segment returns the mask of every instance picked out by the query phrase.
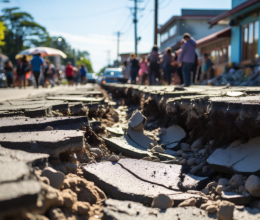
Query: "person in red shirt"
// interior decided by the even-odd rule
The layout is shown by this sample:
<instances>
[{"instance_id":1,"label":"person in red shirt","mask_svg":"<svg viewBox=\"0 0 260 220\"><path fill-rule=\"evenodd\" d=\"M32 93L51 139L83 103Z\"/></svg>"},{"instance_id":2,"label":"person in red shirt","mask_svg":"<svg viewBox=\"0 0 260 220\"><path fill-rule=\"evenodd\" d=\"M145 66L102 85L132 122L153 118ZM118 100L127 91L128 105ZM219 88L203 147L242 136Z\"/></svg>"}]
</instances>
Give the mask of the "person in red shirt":
<instances>
[{"instance_id":1,"label":"person in red shirt","mask_svg":"<svg viewBox=\"0 0 260 220\"><path fill-rule=\"evenodd\" d=\"M71 64L71 62L68 62L67 65L65 72L66 73L66 77L69 83L69 86L73 86L73 78L74 74L73 67Z\"/></svg>"}]
</instances>

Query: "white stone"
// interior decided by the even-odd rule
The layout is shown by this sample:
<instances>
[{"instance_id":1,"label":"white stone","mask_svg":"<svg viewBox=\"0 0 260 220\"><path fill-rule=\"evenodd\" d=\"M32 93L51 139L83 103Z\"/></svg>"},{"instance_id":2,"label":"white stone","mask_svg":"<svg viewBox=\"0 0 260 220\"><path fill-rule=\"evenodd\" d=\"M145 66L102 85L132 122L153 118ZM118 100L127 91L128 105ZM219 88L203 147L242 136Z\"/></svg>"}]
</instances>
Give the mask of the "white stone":
<instances>
[{"instance_id":1,"label":"white stone","mask_svg":"<svg viewBox=\"0 0 260 220\"><path fill-rule=\"evenodd\" d=\"M200 191L206 195L210 194L209 193L209 188L206 187Z\"/></svg>"},{"instance_id":2,"label":"white stone","mask_svg":"<svg viewBox=\"0 0 260 220\"><path fill-rule=\"evenodd\" d=\"M91 152L96 154L98 156L95 158L101 158L103 155L102 151L100 150L102 149L96 148L91 148L90 150Z\"/></svg>"},{"instance_id":3,"label":"white stone","mask_svg":"<svg viewBox=\"0 0 260 220\"><path fill-rule=\"evenodd\" d=\"M233 203L226 201L221 201L219 204L219 209L217 215L219 220L232 220L233 218L233 214L235 206Z\"/></svg>"},{"instance_id":4,"label":"white stone","mask_svg":"<svg viewBox=\"0 0 260 220\"><path fill-rule=\"evenodd\" d=\"M170 197L164 194L160 194L154 198L151 206L154 208L165 209L172 207L174 205L174 201L171 199L170 198Z\"/></svg>"},{"instance_id":5,"label":"white stone","mask_svg":"<svg viewBox=\"0 0 260 220\"><path fill-rule=\"evenodd\" d=\"M136 110L132 115L128 122L128 125L133 129L140 125L141 124L145 124L143 123L147 120L146 119L142 114L140 111Z\"/></svg>"},{"instance_id":6,"label":"white stone","mask_svg":"<svg viewBox=\"0 0 260 220\"><path fill-rule=\"evenodd\" d=\"M218 182L218 186L219 185L227 186L229 184L229 180L225 178L220 178Z\"/></svg>"},{"instance_id":7,"label":"white stone","mask_svg":"<svg viewBox=\"0 0 260 220\"><path fill-rule=\"evenodd\" d=\"M120 157L116 155L112 155L106 160L113 162L117 162L120 158Z\"/></svg>"},{"instance_id":8,"label":"white stone","mask_svg":"<svg viewBox=\"0 0 260 220\"><path fill-rule=\"evenodd\" d=\"M48 178L50 182L50 186L52 186L52 187L57 189L61 187L65 178L65 175L61 172L54 169L50 167L46 167L48 168L44 168L41 174L41 176L44 176Z\"/></svg>"},{"instance_id":9,"label":"white stone","mask_svg":"<svg viewBox=\"0 0 260 220\"><path fill-rule=\"evenodd\" d=\"M203 161L200 165L193 167L190 171L190 173L194 175L195 174L200 170L202 169L205 164Z\"/></svg>"},{"instance_id":10,"label":"white stone","mask_svg":"<svg viewBox=\"0 0 260 220\"><path fill-rule=\"evenodd\" d=\"M179 161L179 165L183 165L187 163L187 160L185 159L181 159L183 160Z\"/></svg>"},{"instance_id":11,"label":"white stone","mask_svg":"<svg viewBox=\"0 0 260 220\"><path fill-rule=\"evenodd\" d=\"M245 185L245 189L253 196L256 197L260 197L260 179L259 177L254 175L250 175L246 181Z\"/></svg>"},{"instance_id":12,"label":"white stone","mask_svg":"<svg viewBox=\"0 0 260 220\"><path fill-rule=\"evenodd\" d=\"M161 153L166 153L166 151L164 149L157 145L157 147L156 145L153 149L152 147L152 151L155 151Z\"/></svg>"},{"instance_id":13,"label":"white stone","mask_svg":"<svg viewBox=\"0 0 260 220\"><path fill-rule=\"evenodd\" d=\"M216 189L216 191L220 196L221 194L222 191L226 191L227 189L227 187L222 185L218 185Z\"/></svg>"},{"instance_id":14,"label":"white stone","mask_svg":"<svg viewBox=\"0 0 260 220\"><path fill-rule=\"evenodd\" d=\"M54 130L53 127L49 126L48 125L45 129L45 131L50 131Z\"/></svg>"},{"instance_id":15,"label":"white stone","mask_svg":"<svg viewBox=\"0 0 260 220\"><path fill-rule=\"evenodd\" d=\"M243 176L239 174L235 174L237 175L233 175L229 182L229 185L233 187L233 188L237 188L241 185L243 185Z\"/></svg>"},{"instance_id":16,"label":"white stone","mask_svg":"<svg viewBox=\"0 0 260 220\"><path fill-rule=\"evenodd\" d=\"M241 195L245 189L246 188L242 185L238 187L238 191Z\"/></svg>"}]
</instances>

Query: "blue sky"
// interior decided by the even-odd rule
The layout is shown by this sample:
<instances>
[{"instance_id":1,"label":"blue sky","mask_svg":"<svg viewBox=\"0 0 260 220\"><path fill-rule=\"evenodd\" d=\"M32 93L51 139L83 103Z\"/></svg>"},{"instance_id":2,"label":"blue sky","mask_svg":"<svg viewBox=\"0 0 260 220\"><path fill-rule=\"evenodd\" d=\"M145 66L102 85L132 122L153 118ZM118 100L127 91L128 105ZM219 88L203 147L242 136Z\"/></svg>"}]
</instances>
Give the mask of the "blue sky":
<instances>
[{"instance_id":1,"label":"blue sky","mask_svg":"<svg viewBox=\"0 0 260 220\"><path fill-rule=\"evenodd\" d=\"M120 44L120 53L129 52L134 52L134 34L133 17L129 8L134 6L134 2L129 0L10 0L10 3L0 3L0 8L19 6L21 10L29 12L34 18L36 22L47 28L48 32L53 36L62 35L75 49L85 50L89 51L94 70L98 71L107 64L108 55L107 51L110 50L110 61L116 59L117 48L116 35L117 30L123 32ZM158 24L162 25L170 18L174 15L180 15L182 8L207 9L231 9L231 0L158 0L159 4L159 19ZM138 52L149 52L153 44L153 18L154 0L144 0L137 5L145 10L138 12L139 23L138 21L138 34L142 39L138 46Z\"/></svg>"}]
</instances>

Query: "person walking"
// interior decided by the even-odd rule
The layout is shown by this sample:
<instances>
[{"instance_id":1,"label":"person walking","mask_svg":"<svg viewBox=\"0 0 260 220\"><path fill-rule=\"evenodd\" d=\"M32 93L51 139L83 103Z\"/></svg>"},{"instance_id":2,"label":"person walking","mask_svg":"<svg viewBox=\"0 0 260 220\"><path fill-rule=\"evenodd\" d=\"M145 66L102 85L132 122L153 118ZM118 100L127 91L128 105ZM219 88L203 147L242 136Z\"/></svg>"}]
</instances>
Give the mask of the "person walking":
<instances>
[{"instance_id":1,"label":"person walking","mask_svg":"<svg viewBox=\"0 0 260 220\"><path fill-rule=\"evenodd\" d=\"M79 68L79 69L81 76L81 84L86 84L87 82L87 78L86 78L88 71L84 64L81 64Z\"/></svg>"},{"instance_id":2,"label":"person walking","mask_svg":"<svg viewBox=\"0 0 260 220\"><path fill-rule=\"evenodd\" d=\"M44 87L47 87L47 82L51 84L53 88L55 85L55 81L54 83L53 77L55 73L55 67L54 65L49 62L51 61L46 61L46 65L44 67Z\"/></svg>"},{"instance_id":3,"label":"person walking","mask_svg":"<svg viewBox=\"0 0 260 220\"><path fill-rule=\"evenodd\" d=\"M182 71L184 79L184 86L186 87L190 86L191 80L191 73L193 69L194 65L195 57L196 41L191 37L189 33L185 33L183 36L183 38L186 42L183 46L180 54L178 60L178 65L181 66L182 66Z\"/></svg>"},{"instance_id":4,"label":"person walking","mask_svg":"<svg viewBox=\"0 0 260 220\"><path fill-rule=\"evenodd\" d=\"M165 53L163 57L163 67L166 77L168 85L172 84L171 83L172 76L171 75L173 71L172 61L173 63L174 59L174 58L172 54L172 49L169 47L168 46L165 50Z\"/></svg>"},{"instance_id":5,"label":"person walking","mask_svg":"<svg viewBox=\"0 0 260 220\"><path fill-rule=\"evenodd\" d=\"M139 78L139 82L140 84L144 84L145 76L147 73L148 68L147 63L147 61L144 56L143 56L139 64L140 66L140 68L138 74Z\"/></svg>"},{"instance_id":6,"label":"person walking","mask_svg":"<svg viewBox=\"0 0 260 220\"><path fill-rule=\"evenodd\" d=\"M31 69L32 69L36 84L36 88L40 87L39 86L39 78L41 70L41 67L43 67L44 61L44 59L42 58L40 53L34 55L31 61Z\"/></svg>"},{"instance_id":7,"label":"person walking","mask_svg":"<svg viewBox=\"0 0 260 220\"><path fill-rule=\"evenodd\" d=\"M19 80L19 88L23 87L22 86L22 82L23 80L24 89L26 86L26 73L30 71L29 61L28 63L27 58L27 56L25 55L24 54L22 58L18 64L17 69L17 73Z\"/></svg>"},{"instance_id":8,"label":"person walking","mask_svg":"<svg viewBox=\"0 0 260 220\"><path fill-rule=\"evenodd\" d=\"M131 72L131 82L132 84L136 84L136 78L138 74L139 68L139 62L136 58L136 54L132 53L134 54L130 54Z\"/></svg>"},{"instance_id":9,"label":"person walking","mask_svg":"<svg viewBox=\"0 0 260 220\"><path fill-rule=\"evenodd\" d=\"M72 67L70 60L67 64L65 71L67 80L68 80L68 84L69 86L73 86L74 82L73 83L74 77L73 79L74 74L73 65Z\"/></svg>"},{"instance_id":10,"label":"person walking","mask_svg":"<svg viewBox=\"0 0 260 220\"><path fill-rule=\"evenodd\" d=\"M208 54L206 52L204 55L204 61L203 74L201 76L201 81L200 79L201 83L206 77L207 83L211 78L213 74L212 73L213 68L212 70L213 63L211 59L210 59Z\"/></svg>"},{"instance_id":11,"label":"person walking","mask_svg":"<svg viewBox=\"0 0 260 220\"><path fill-rule=\"evenodd\" d=\"M11 61L9 60L5 62L4 66L5 74L7 79L7 83L8 87L14 87L13 74L13 66Z\"/></svg>"},{"instance_id":12,"label":"person walking","mask_svg":"<svg viewBox=\"0 0 260 220\"><path fill-rule=\"evenodd\" d=\"M152 51L149 56L149 81L150 85L155 84L156 81L156 84L159 84L160 80L160 58L157 45L154 45L152 49Z\"/></svg>"}]
</instances>

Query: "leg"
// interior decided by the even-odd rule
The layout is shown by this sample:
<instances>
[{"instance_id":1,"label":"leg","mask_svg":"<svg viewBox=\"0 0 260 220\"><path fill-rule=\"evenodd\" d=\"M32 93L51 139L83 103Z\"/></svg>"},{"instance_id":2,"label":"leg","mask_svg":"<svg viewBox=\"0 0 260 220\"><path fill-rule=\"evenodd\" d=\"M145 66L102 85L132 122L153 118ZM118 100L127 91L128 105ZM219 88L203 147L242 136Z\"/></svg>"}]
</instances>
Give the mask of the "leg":
<instances>
[{"instance_id":1,"label":"leg","mask_svg":"<svg viewBox=\"0 0 260 220\"><path fill-rule=\"evenodd\" d=\"M187 63L183 62L183 72L184 82L184 86L188 87L189 85L190 87L190 78L192 65L189 64L191 63Z\"/></svg>"}]
</instances>

